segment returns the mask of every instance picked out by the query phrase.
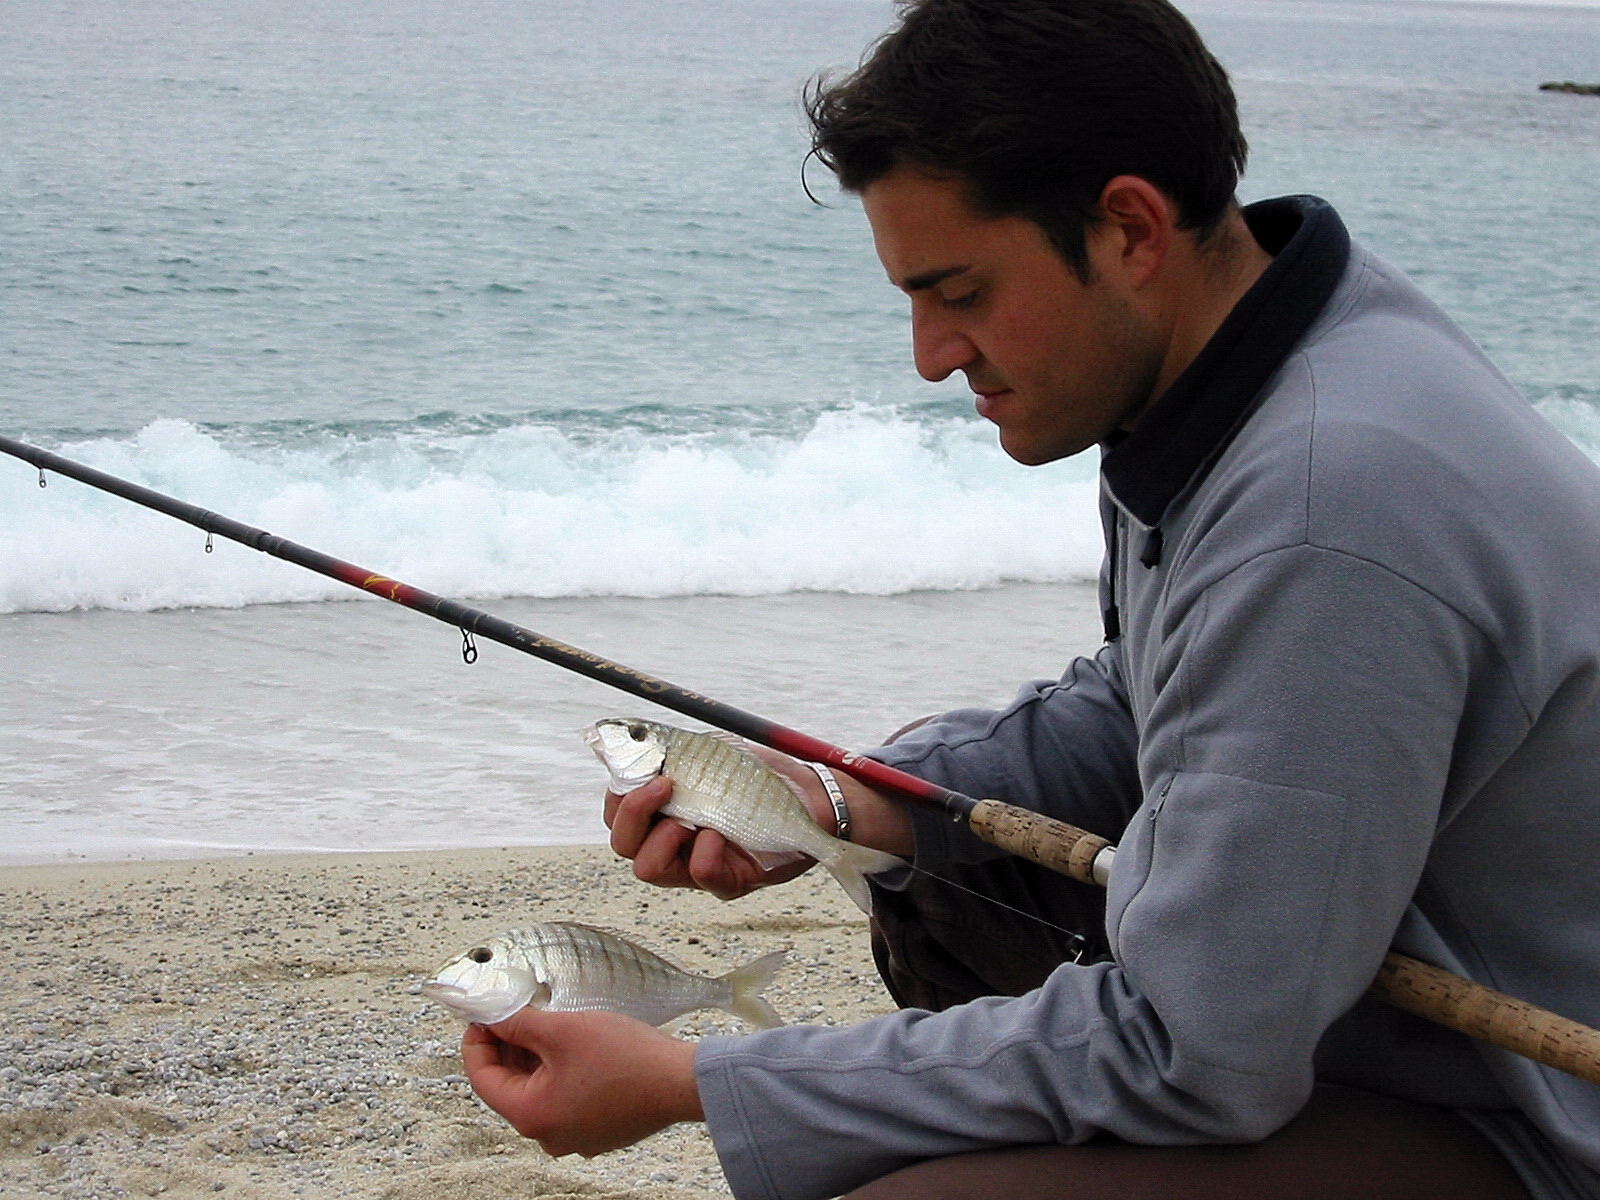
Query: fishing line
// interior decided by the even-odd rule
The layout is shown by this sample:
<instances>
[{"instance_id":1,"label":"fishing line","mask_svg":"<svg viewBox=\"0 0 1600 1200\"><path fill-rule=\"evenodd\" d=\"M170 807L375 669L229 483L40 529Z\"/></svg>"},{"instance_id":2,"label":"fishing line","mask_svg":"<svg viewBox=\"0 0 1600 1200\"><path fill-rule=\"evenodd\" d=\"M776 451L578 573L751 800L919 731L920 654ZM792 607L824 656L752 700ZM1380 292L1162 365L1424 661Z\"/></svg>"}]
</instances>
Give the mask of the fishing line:
<instances>
[{"instance_id":1,"label":"fishing line","mask_svg":"<svg viewBox=\"0 0 1600 1200\"><path fill-rule=\"evenodd\" d=\"M1091 947L1090 939L1082 932L1062 926L1034 912L1020 908L906 860L902 864L914 873L929 878L1065 935L1069 947L1068 954L1072 962L1081 963ZM794 758L798 764L809 769L825 789L835 815L836 830L832 837L853 845L850 835L851 823L848 806L831 771L826 765L801 758ZM750 754L746 740L726 732L712 730L708 735L736 746L745 753ZM891 737L892 741L928 719L923 719L899 730ZM769 769L776 769L755 755ZM786 781L791 777L783 775Z\"/></svg>"},{"instance_id":2,"label":"fishing line","mask_svg":"<svg viewBox=\"0 0 1600 1200\"><path fill-rule=\"evenodd\" d=\"M1075 964L1082 963L1091 943L1083 932L1063 927L1031 911L1020 908L908 861L904 864L915 872L1066 935L1070 960ZM822 763L798 759L799 764L810 770L822 785L833 808L836 828L833 837L845 842L852 842L852 823L848 804L831 769ZM892 742L933 718L925 717L899 729L887 741Z\"/></svg>"},{"instance_id":3,"label":"fishing line","mask_svg":"<svg viewBox=\"0 0 1600 1200\"><path fill-rule=\"evenodd\" d=\"M1057 924L1035 913L1016 907L985 893L976 890L932 871L907 862L906 866L913 872L935 880L1020 916L1036 922L1065 935L1068 940L1070 961L1075 964L1082 964L1091 947L1091 940L1083 933Z\"/></svg>"}]
</instances>

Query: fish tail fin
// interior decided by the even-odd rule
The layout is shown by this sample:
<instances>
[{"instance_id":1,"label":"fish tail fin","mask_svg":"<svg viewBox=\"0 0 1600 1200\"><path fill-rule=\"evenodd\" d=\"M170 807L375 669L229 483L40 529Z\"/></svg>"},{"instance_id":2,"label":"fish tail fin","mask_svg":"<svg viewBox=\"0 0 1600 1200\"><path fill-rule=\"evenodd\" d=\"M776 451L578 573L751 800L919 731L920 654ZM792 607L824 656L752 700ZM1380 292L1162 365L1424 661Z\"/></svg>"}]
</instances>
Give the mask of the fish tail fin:
<instances>
[{"instance_id":1,"label":"fish tail fin","mask_svg":"<svg viewBox=\"0 0 1600 1200\"><path fill-rule=\"evenodd\" d=\"M731 986L731 997L726 1009L748 1024L759 1029L774 1028L785 1024L784 1020L762 994L772 982L776 972L787 959L787 951L774 951L727 973L720 978Z\"/></svg>"},{"instance_id":2,"label":"fish tail fin","mask_svg":"<svg viewBox=\"0 0 1600 1200\"><path fill-rule=\"evenodd\" d=\"M871 897L865 876L907 865L904 860L894 855L868 847L840 841L835 853L822 860L824 866L829 870L851 898L864 913L871 914Z\"/></svg>"}]
</instances>

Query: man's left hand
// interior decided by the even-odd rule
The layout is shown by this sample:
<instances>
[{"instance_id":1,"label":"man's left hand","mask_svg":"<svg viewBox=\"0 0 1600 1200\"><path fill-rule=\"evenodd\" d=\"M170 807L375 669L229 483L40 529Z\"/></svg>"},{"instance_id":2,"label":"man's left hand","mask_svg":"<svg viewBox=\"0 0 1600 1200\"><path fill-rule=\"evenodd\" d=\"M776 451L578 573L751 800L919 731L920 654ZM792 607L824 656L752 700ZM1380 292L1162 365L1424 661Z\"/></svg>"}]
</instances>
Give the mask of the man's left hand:
<instances>
[{"instance_id":1,"label":"man's left hand","mask_svg":"<svg viewBox=\"0 0 1600 1200\"><path fill-rule=\"evenodd\" d=\"M553 1157L574 1153L588 1157L631 1144L670 1125L703 1117L693 1070L695 1047L636 1019L611 1012L552 1013L526 1008L493 1026L469 1025L461 1049L468 1077L477 1094L524 1136L536 1140Z\"/></svg>"}]
</instances>

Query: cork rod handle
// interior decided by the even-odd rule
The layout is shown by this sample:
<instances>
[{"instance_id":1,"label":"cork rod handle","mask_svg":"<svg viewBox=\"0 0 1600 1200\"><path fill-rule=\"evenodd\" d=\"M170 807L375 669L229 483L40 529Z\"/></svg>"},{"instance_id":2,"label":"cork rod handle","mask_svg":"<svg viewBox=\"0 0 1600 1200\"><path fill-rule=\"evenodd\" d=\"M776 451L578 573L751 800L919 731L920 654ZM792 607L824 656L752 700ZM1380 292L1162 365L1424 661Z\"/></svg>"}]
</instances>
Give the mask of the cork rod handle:
<instances>
[{"instance_id":1,"label":"cork rod handle","mask_svg":"<svg viewBox=\"0 0 1600 1200\"><path fill-rule=\"evenodd\" d=\"M1392 1005L1462 1033L1532 1059L1595 1084L1600 1084L1600 1031L1416 959L1390 951L1369 991Z\"/></svg>"},{"instance_id":2,"label":"cork rod handle","mask_svg":"<svg viewBox=\"0 0 1600 1200\"><path fill-rule=\"evenodd\" d=\"M967 818L970 828L977 836L1002 849L1086 883L1105 886L1115 850L1107 840L1075 826L994 799L981 799L973 806Z\"/></svg>"}]
</instances>

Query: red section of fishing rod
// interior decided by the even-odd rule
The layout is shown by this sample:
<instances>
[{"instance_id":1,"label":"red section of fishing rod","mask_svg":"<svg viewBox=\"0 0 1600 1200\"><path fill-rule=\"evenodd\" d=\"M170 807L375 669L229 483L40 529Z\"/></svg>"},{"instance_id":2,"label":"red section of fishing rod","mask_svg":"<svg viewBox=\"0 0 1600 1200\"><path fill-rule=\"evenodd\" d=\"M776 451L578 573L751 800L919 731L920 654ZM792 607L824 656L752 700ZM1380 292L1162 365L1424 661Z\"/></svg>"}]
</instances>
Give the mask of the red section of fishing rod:
<instances>
[{"instance_id":1,"label":"red section of fishing rod","mask_svg":"<svg viewBox=\"0 0 1600 1200\"><path fill-rule=\"evenodd\" d=\"M434 594L31 445L0 435L0 449L41 469L56 472L269 555L288 561L463 630L502 644L792 756L835 766L869 785L942 810L959 821L969 818L977 800L697 693L540 634L457 601Z\"/></svg>"}]
</instances>

